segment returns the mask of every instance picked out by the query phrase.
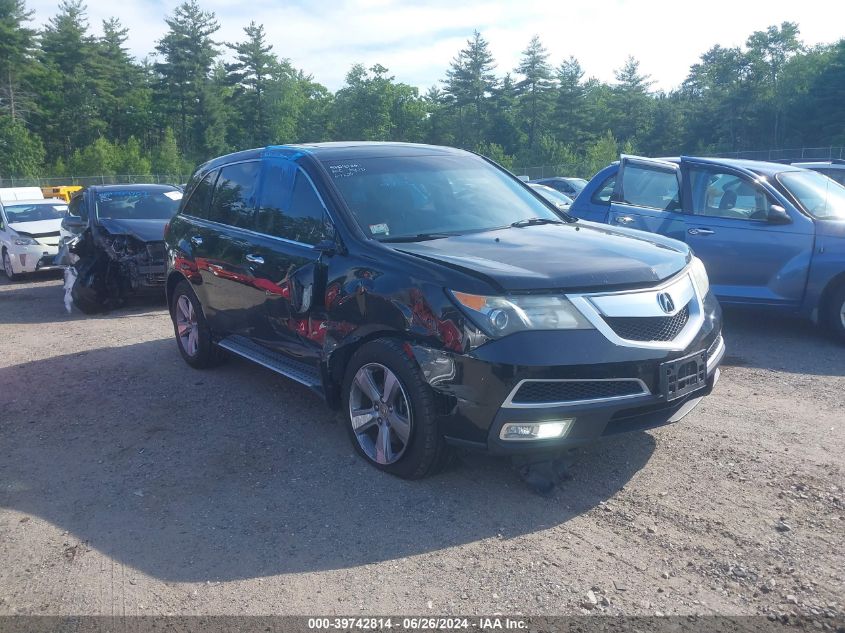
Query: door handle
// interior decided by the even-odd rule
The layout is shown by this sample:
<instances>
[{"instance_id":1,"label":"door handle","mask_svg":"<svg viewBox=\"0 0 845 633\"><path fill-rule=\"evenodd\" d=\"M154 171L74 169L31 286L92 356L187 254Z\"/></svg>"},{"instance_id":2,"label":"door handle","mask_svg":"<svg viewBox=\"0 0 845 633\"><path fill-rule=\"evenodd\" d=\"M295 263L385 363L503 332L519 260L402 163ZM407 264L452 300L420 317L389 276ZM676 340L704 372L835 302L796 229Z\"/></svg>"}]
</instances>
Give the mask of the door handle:
<instances>
[{"instance_id":1,"label":"door handle","mask_svg":"<svg viewBox=\"0 0 845 633\"><path fill-rule=\"evenodd\" d=\"M264 258L259 255L247 254L245 257L246 261L255 264L264 264Z\"/></svg>"},{"instance_id":2,"label":"door handle","mask_svg":"<svg viewBox=\"0 0 845 633\"><path fill-rule=\"evenodd\" d=\"M713 230L705 228L690 228L687 232L691 235L711 235L715 233Z\"/></svg>"},{"instance_id":3,"label":"door handle","mask_svg":"<svg viewBox=\"0 0 845 633\"><path fill-rule=\"evenodd\" d=\"M617 224L628 224L634 222L634 218L630 216L620 216L614 219Z\"/></svg>"},{"instance_id":4,"label":"door handle","mask_svg":"<svg viewBox=\"0 0 845 633\"><path fill-rule=\"evenodd\" d=\"M191 236L190 241L194 246L198 246L202 245L203 241L202 237L200 236Z\"/></svg>"}]
</instances>

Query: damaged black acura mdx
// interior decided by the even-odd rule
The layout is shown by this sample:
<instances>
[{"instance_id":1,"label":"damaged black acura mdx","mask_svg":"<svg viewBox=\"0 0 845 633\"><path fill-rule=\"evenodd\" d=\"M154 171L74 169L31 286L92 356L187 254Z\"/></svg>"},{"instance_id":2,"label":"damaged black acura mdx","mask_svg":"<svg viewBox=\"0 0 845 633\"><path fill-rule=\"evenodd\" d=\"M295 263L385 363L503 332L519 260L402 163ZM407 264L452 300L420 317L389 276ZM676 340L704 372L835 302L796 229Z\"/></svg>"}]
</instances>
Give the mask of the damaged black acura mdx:
<instances>
[{"instance_id":1,"label":"damaged black acura mdx","mask_svg":"<svg viewBox=\"0 0 845 633\"><path fill-rule=\"evenodd\" d=\"M402 477L421 478L441 464L450 444L520 457L525 464L548 461L571 448L611 434L654 427L681 419L713 388L724 351L720 307L710 291L706 270L683 243L656 235L582 222L562 213L504 169L475 154L450 148L394 143L329 143L270 147L228 155L203 164L191 178L178 214L169 224L167 294L179 349L187 363L196 368L214 365L226 349L312 388L342 410L353 445L374 466Z\"/></svg>"},{"instance_id":2,"label":"damaged black acura mdx","mask_svg":"<svg viewBox=\"0 0 845 633\"><path fill-rule=\"evenodd\" d=\"M177 210L182 196L182 190L172 185L135 184L95 186L89 187L78 194L70 201L67 214L61 222L62 242L57 262L66 266L65 286L75 305L85 313L93 313L121 305L131 296L147 293L160 297L167 273L164 228Z\"/></svg>"}]
</instances>

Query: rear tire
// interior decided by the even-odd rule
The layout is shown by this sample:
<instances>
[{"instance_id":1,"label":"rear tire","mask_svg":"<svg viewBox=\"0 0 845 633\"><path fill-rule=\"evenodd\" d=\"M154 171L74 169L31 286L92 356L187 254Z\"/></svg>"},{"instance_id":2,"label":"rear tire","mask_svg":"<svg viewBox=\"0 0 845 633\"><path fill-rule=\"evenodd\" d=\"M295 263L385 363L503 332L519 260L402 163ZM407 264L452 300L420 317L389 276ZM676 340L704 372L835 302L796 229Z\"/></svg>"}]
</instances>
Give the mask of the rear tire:
<instances>
[{"instance_id":1,"label":"rear tire","mask_svg":"<svg viewBox=\"0 0 845 633\"><path fill-rule=\"evenodd\" d=\"M828 306L827 315L827 323L832 333L840 342L845 343L845 283L833 291Z\"/></svg>"},{"instance_id":2,"label":"rear tire","mask_svg":"<svg viewBox=\"0 0 845 633\"><path fill-rule=\"evenodd\" d=\"M201 305L188 281L183 280L178 283L171 298L170 309L177 345L182 356L186 363L195 368L202 369L214 367L220 363L222 356L221 350L213 342L210 330L205 319Z\"/></svg>"},{"instance_id":3,"label":"rear tire","mask_svg":"<svg viewBox=\"0 0 845 633\"><path fill-rule=\"evenodd\" d=\"M438 427L434 394L415 362L403 349L401 343L392 339L378 339L362 346L351 358L342 386L343 410L348 433L355 449L367 462L379 469L405 479L417 479L433 474L445 464L449 450Z\"/></svg>"}]
</instances>

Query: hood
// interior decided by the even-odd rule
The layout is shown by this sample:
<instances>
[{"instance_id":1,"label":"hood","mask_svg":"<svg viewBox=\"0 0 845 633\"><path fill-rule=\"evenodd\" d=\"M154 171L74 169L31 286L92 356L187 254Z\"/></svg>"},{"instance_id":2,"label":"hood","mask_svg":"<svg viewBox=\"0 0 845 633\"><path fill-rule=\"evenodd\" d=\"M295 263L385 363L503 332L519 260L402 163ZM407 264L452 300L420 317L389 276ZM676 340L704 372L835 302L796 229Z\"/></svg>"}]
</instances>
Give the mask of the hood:
<instances>
[{"instance_id":1,"label":"hood","mask_svg":"<svg viewBox=\"0 0 845 633\"><path fill-rule=\"evenodd\" d=\"M144 242L164 241L164 229L169 220L159 219L119 219L99 218L97 224L113 235L131 235Z\"/></svg>"},{"instance_id":2,"label":"hood","mask_svg":"<svg viewBox=\"0 0 845 633\"><path fill-rule=\"evenodd\" d=\"M61 218L54 219L24 222L10 222L9 227L19 234L36 239L43 244L50 245L56 245L59 241L59 233L61 226Z\"/></svg>"},{"instance_id":3,"label":"hood","mask_svg":"<svg viewBox=\"0 0 845 633\"><path fill-rule=\"evenodd\" d=\"M24 222L10 222L9 227L19 233L23 233L29 235L37 235L59 231L61 224L61 218L54 219Z\"/></svg>"},{"instance_id":4,"label":"hood","mask_svg":"<svg viewBox=\"0 0 845 633\"><path fill-rule=\"evenodd\" d=\"M690 249L683 243L644 232L625 230L580 221L572 224L531 226L522 228L512 228L414 243L385 244L398 251L434 261L484 277L495 286L507 291L550 290L591 290L608 287L652 284L668 278L680 271L687 263Z\"/></svg>"}]
</instances>

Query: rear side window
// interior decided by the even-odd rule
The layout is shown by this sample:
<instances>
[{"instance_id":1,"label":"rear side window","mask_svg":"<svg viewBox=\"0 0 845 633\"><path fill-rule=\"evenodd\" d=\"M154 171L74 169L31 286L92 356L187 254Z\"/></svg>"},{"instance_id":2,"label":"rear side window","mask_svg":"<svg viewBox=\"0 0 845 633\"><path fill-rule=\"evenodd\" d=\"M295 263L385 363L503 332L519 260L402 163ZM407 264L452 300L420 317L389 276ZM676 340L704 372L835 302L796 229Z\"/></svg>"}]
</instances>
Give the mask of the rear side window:
<instances>
[{"instance_id":1,"label":"rear side window","mask_svg":"<svg viewBox=\"0 0 845 633\"><path fill-rule=\"evenodd\" d=\"M280 166L270 165L267 170L263 187L260 197L257 224L257 230L278 237L306 244L315 244L331 236L332 230L325 208L309 179L300 168L295 171L286 169ZM291 191L290 184L291 177L293 181L293 186Z\"/></svg>"},{"instance_id":2,"label":"rear side window","mask_svg":"<svg viewBox=\"0 0 845 633\"><path fill-rule=\"evenodd\" d=\"M591 203L599 205L609 205L611 200L616 180L616 173L615 173L604 180L604 182L593 192L591 199Z\"/></svg>"},{"instance_id":3,"label":"rear side window","mask_svg":"<svg viewBox=\"0 0 845 633\"><path fill-rule=\"evenodd\" d=\"M665 170L631 163L624 166L622 178L621 201L626 204L660 210L674 211L680 209L680 193L678 179L674 170Z\"/></svg>"},{"instance_id":4,"label":"rear side window","mask_svg":"<svg viewBox=\"0 0 845 633\"><path fill-rule=\"evenodd\" d=\"M218 170L213 170L205 175L199 183L195 186L181 213L195 217L207 219L210 204L214 187L218 174ZM190 184L187 190L191 191Z\"/></svg>"},{"instance_id":5,"label":"rear side window","mask_svg":"<svg viewBox=\"0 0 845 633\"><path fill-rule=\"evenodd\" d=\"M213 194L209 216L209 220L236 227L253 229L255 205L255 191L260 169L260 161L250 161L226 166L221 169Z\"/></svg>"}]
</instances>

